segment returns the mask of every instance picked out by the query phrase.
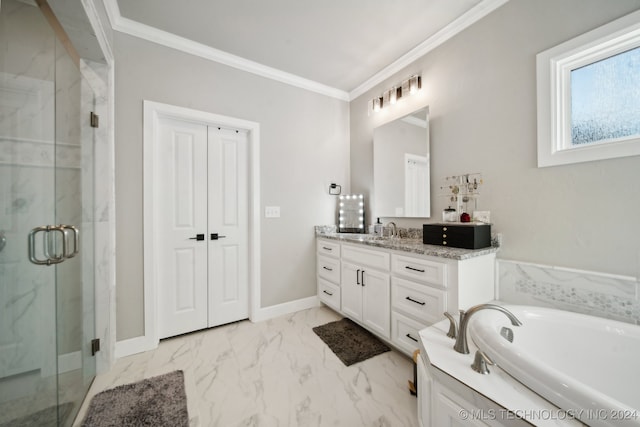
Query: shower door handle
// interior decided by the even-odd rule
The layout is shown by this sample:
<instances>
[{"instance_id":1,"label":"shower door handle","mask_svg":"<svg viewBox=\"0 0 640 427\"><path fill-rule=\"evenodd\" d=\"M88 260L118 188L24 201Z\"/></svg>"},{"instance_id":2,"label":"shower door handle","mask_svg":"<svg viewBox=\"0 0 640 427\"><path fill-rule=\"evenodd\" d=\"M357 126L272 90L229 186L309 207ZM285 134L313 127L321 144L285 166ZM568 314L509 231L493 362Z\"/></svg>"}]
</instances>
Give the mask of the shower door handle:
<instances>
[{"instance_id":1,"label":"shower door handle","mask_svg":"<svg viewBox=\"0 0 640 427\"><path fill-rule=\"evenodd\" d=\"M67 259L75 257L79 252L79 230L77 227L70 225L60 225L63 231L65 238L68 239L67 232L69 230L73 232L73 251L69 252L65 251L64 254L64 258ZM66 245L67 250L69 248L69 244L67 240Z\"/></svg>"},{"instance_id":2,"label":"shower door handle","mask_svg":"<svg viewBox=\"0 0 640 427\"><path fill-rule=\"evenodd\" d=\"M36 227L31 230L28 235L28 254L30 262L37 265L47 265L58 264L67 259L75 257L79 252L79 229L73 225L61 225L55 226L49 225ZM44 233L42 238L44 259L38 258L36 251L36 237L40 233ZM57 253L57 246L54 233L60 233L62 248L62 253ZM71 250L71 246L69 242L69 232L73 233L73 250Z\"/></svg>"},{"instance_id":3,"label":"shower door handle","mask_svg":"<svg viewBox=\"0 0 640 427\"><path fill-rule=\"evenodd\" d=\"M33 228L28 235L28 251L29 259L33 264L40 265L49 265L61 263L66 259L65 255L67 252L67 239L63 226L52 226L48 225ZM57 254L51 255L50 250L52 249L50 237L50 233L54 233L58 232L62 234L62 254L58 256ZM43 235L44 251L43 250L46 259L39 259L36 254L36 235L39 233L46 233Z\"/></svg>"}]
</instances>

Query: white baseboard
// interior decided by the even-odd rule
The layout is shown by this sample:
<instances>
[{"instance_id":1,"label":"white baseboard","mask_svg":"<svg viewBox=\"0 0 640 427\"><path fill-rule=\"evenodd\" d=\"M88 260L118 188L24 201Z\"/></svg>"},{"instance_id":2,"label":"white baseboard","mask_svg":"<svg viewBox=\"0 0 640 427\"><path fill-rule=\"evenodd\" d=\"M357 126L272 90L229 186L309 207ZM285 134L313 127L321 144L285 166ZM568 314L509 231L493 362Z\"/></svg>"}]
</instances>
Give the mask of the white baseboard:
<instances>
[{"instance_id":1,"label":"white baseboard","mask_svg":"<svg viewBox=\"0 0 640 427\"><path fill-rule=\"evenodd\" d=\"M258 322L284 315L293 313L311 308L318 307L320 304L320 300L316 295L311 297L305 298L272 306L261 308L249 319L253 322Z\"/></svg>"},{"instance_id":2,"label":"white baseboard","mask_svg":"<svg viewBox=\"0 0 640 427\"><path fill-rule=\"evenodd\" d=\"M82 368L82 355L81 351L78 351L69 353L58 355L58 374L60 374L80 369Z\"/></svg>"},{"instance_id":3,"label":"white baseboard","mask_svg":"<svg viewBox=\"0 0 640 427\"><path fill-rule=\"evenodd\" d=\"M145 336L140 336L116 342L114 355L116 359L143 352L153 350L158 346L158 342L153 342L149 337Z\"/></svg>"},{"instance_id":4,"label":"white baseboard","mask_svg":"<svg viewBox=\"0 0 640 427\"><path fill-rule=\"evenodd\" d=\"M293 313L311 308L320 306L320 301L316 295L311 297L305 298L272 306L259 309L250 319L253 323L267 320L276 317ZM115 349L115 357L116 359L143 352L152 350L156 348L158 343L145 336L140 336L121 341L116 342Z\"/></svg>"}]
</instances>

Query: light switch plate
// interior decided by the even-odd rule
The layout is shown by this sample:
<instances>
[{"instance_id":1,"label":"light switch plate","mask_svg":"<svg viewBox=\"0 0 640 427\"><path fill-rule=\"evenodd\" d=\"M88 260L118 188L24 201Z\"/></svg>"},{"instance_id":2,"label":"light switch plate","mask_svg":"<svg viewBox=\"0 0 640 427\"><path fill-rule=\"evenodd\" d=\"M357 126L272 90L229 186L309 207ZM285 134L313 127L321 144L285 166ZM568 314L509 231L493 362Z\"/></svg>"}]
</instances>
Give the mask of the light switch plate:
<instances>
[{"instance_id":1,"label":"light switch plate","mask_svg":"<svg viewBox=\"0 0 640 427\"><path fill-rule=\"evenodd\" d=\"M280 207L278 206L266 206L265 209L265 218L279 218L280 216Z\"/></svg>"}]
</instances>

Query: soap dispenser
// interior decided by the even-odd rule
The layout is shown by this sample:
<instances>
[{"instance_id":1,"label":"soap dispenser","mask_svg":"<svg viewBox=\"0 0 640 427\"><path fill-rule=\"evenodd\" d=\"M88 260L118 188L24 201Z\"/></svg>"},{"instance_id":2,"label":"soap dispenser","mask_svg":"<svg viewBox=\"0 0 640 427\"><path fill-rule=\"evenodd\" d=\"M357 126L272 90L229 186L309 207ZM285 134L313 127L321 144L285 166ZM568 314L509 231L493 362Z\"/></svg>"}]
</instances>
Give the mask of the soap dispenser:
<instances>
[{"instance_id":1,"label":"soap dispenser","mask_svg":"<svg viewBox=\"0 0 640 427\"><path fill-rule=\"evenodd\" d=\"M374 226L374 234L377 235L382 235L383 229L383 225L381 222L379 217L377 218L377 222Z\"/></svg>"}]
</instances>

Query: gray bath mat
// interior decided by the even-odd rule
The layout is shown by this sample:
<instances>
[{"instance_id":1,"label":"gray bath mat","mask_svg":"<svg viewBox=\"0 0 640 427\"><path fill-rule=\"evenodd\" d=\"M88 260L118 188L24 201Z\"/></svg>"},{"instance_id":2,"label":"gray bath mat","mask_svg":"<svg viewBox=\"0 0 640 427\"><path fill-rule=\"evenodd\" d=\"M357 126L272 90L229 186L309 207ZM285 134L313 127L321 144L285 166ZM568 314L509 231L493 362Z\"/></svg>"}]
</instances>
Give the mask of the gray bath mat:
<instances>
[{"instance_id":1,"label":"gray bath mat","mask_svg":"<svg viewBox=\"0 0 640 427\"><path fill-rule=\"evenodd\" d=\"M170 373L146 379L136 383L119 386L102 392L94 396L82 425L83 427L158 426L174 427L183 426L187 427L189 423L184 385L184 376L182 371L175 371Z\"/></svg>"},{"instance_id":2,"label":"gray bath mat","mask_svg":"<svg viewBox=\"0 0 640 427\"><path fill-rule=\"evenodd\" d=\"M372 334L361 327L349 319L345 318L344 319L313 328L313 330L329 347L346 366L349 366L390 350L388 347Z\"/></svg>"}]
</instances>

